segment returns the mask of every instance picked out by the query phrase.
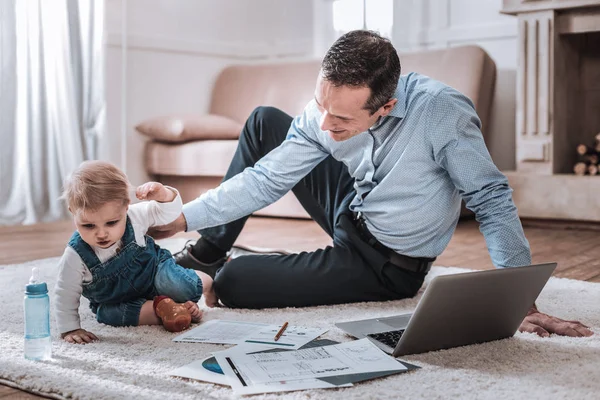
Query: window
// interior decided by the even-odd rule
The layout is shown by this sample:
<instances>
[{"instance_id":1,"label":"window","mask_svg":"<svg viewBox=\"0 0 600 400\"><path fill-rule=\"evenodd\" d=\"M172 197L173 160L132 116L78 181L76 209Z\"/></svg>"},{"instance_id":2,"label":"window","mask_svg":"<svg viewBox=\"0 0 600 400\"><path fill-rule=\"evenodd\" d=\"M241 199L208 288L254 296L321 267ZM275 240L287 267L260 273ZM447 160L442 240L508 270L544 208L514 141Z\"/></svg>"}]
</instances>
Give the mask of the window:
<instances>
[{"instance_id":1,"label":"window","mask_svg":"<svg viewBox=\"0 0 600 400\"><path fill-rule=\"evenodd\" d=\"M335 0L333 3L333 21L334 29L338 35L357 29L367 29L379 32L382 35L389 38L391 37L393 22L393 0Z\"/></svg>"}]
</instances>

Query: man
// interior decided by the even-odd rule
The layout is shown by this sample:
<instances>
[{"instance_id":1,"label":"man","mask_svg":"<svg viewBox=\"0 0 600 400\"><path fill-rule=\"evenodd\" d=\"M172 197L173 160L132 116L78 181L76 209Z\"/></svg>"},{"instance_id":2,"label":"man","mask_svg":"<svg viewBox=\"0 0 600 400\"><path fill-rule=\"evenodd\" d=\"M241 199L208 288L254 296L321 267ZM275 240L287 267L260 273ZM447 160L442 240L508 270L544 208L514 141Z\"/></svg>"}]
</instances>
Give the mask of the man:
<instances>
[{"instance_id":1,"label":"man","mask_svg":"<svg viewBox=\"0 0 600 400\"><path fill-rule=\"evenodd\" d=\"M168 237L179 231L199 230L202 238L176 255L178 264L214 275L214 291L226 306L251 308L304 306L398 299L415 296L433 261L446 247L456 227L462 197L479 220L493 263L500 268L531 264L530 248L523 232L506 178L492 162L480 132L480 122L471 101L459 92L437 81L414 73L400 77L400 64L396 50L387 39L368 31L353 31L339 38L325 55L317 82L314 100L307 105L302 115L294 118L274 108L260 107L252 113L241 133L238 148L222 185L185 205L181 216L173 223L153 232L156 238ZM290 188L310 215L333 239L333 246L308 253L276 256L253 255L240 257L225 263L225 255L238 236L249 214L280 199ZM551 333L579 336L591 335L591 331L577 321L565 321L542 314L533 307L520 329L546 336Z\"/></svg>"}]
</instances>

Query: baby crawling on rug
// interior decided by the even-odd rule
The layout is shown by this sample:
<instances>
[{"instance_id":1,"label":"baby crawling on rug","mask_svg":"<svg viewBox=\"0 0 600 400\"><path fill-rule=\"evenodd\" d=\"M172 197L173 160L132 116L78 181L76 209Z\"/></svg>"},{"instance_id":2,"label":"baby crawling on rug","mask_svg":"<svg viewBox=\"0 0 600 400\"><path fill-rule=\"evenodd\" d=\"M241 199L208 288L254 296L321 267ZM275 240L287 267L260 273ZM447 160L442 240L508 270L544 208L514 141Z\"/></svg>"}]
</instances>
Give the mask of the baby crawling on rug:
<instances>
[{"instance_id":1,"label":"baby crawling on rug","mask_svg":"<svg viewBox=\"0 0 600 400\"><path fill-rule=\"evenodd\" d=\"M178 191L156 182L149 182L137 187L136 198L146 201L130 205L129 193L130 185L124 173L114 165L100 161L89 161L83 163L66 181L63 195L73 216L76 228L59 262L59 274L55 292L55 306L57 325L63 339L71 343L87 343L98 339L94 334L81 328L78 310L81 295L87 298L98 322L114 326L154 325L164 323L165 327L171 322L164 319L165 303L181 303L189 312L192 322L199 322L203 315L196 302L204 295L207 306L215 306L218 301L212 288L212 278L205 273L184 268L176 264L170 252L159 247L146 233L151 226L169 224L181 214L182 201ZM168 301L157 307L162 300Z\"/></svg>"}]
</instances>

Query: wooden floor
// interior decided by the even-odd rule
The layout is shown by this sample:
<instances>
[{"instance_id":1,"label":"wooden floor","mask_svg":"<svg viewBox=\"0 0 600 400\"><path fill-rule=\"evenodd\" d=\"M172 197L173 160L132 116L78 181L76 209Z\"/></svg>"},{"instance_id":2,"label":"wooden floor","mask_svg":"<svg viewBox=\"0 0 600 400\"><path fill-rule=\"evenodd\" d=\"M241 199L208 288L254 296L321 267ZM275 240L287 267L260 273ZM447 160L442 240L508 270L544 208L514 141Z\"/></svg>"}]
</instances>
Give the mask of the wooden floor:
<instances>
[{"instance_id":1,"label":"wooden floor","mask_svg":"<svg viewBox=\"0 0 600 400\"><path fill-rule=\"evenodd\" d=\"M559 262L554 276L596 282L600 282L600 226L592 224L568 224L533 221L524 221L526 235L530 243L534 263L553 261ZM0 227L0 264L15 264L42 258L60 256L73 230L72 221L26 226ZM273 218L251 218L237 242L241 244L268 247L278 247L296 251L308 251L331 244L331 240L314 222L303 220L289 220ZM452 266L476 269L493 269L484 240L474 220L461 221L447 249L436 261L435 265ZM35 399L40 397L5 386L0 385L0 399L4 398ZM179 236L195 238L197 233L184 233Z\"/></svg>"}]
</instances>

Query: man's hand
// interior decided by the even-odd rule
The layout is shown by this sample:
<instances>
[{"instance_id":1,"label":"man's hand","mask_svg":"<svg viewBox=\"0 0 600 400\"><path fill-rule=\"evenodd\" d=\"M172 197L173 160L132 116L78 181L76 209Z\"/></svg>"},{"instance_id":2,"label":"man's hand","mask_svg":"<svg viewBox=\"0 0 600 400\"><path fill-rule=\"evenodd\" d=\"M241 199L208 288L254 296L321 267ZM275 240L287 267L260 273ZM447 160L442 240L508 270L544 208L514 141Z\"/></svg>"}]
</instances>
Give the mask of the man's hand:
<instances>
[{"instance_id":1,"label":"man's hand","mask_svg":"<svg viewBox=\"0 0 600 400\"><path fill-rule=\"evenodd\" d=\"M524 332L535 333L542 337L547 337L554 333L559 335L576 337L589 336L593 335L593 332L585 325L578 321L567 321L539 312L535 306L533 306L519 327L519 331Z\"/></svg>"},{"instance_id":2,"label":"man's hand","mask_svg":"<svg viewBox=\"0 0 600 400\"><path fill-rule=\"evenodd\" d=\"M90 332L83 329L77 329L72 331L66 332L61 334L61 337L66 341L70 343L83 344L90 343L99 340L94 334Z\"/></svg>"},{"instance_id":3,"label":"man's hand","mask_svg":"<svg viewBox=\"0 0 600 400\"><path fill-rule=\"evenodd\" d=\"M171 190L167 188L159 182L147 182L137 187L136 192L136 197L140 200L154 200L160 202L170 202L174 200L177 194Z\"/></svg>"},{"instance_id":4,"label":"man's hand","mask_svg":"<svg viewBox=\"0 0 600 400\"><path fill-rule=\"evenodd\" d=\"M148 234L156 240L160 239L164 239L172 236L179 232L185 232L187 229L187 223L182 212L179 217L174 221L166 225L152 227L148 230Z\"/></svg>"}]
</instances>

